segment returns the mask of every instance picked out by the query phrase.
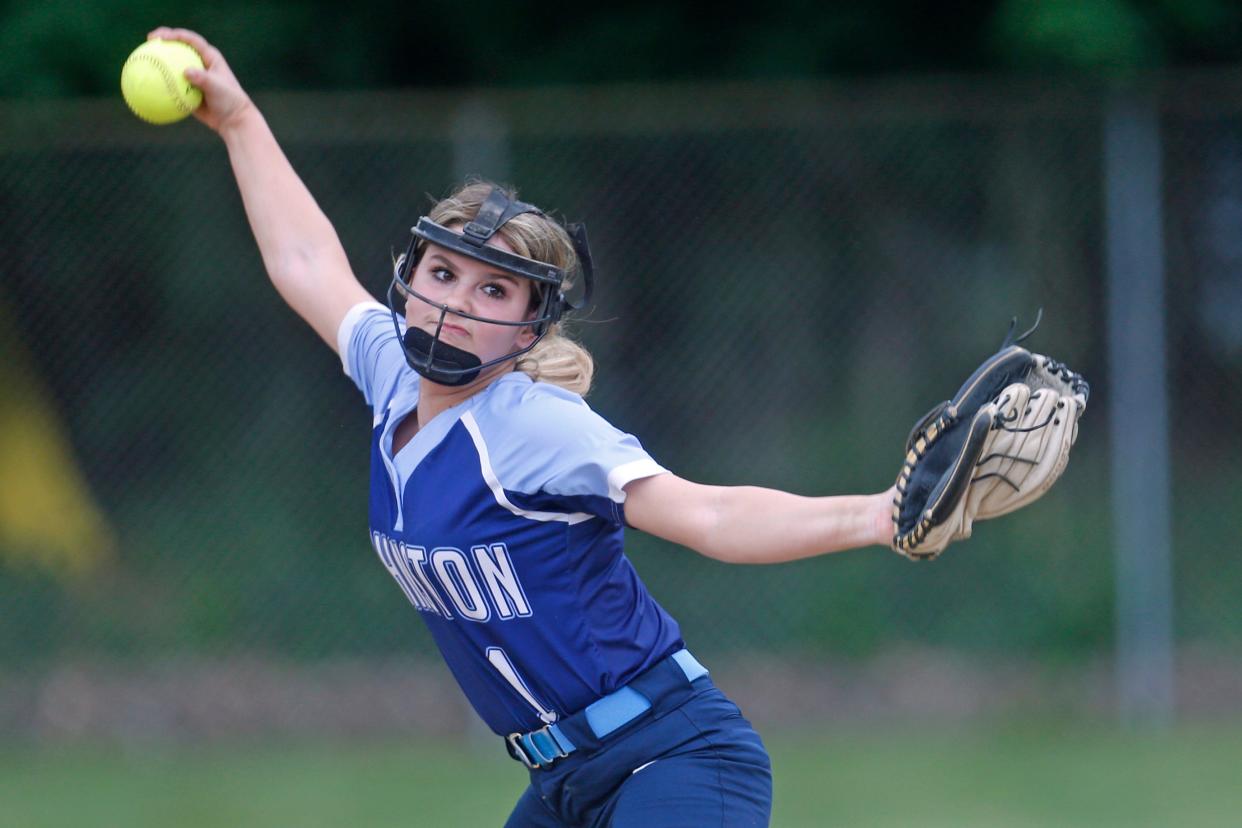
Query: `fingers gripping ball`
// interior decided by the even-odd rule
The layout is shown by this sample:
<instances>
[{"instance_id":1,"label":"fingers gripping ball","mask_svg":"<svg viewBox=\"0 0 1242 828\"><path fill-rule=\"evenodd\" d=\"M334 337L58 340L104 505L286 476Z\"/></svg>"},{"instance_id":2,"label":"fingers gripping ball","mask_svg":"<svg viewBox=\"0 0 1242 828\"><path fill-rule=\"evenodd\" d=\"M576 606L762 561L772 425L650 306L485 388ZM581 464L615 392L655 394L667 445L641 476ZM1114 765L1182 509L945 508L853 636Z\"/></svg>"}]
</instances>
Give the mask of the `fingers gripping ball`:
<instances>
[{"instance_id":1,"label":"fingers gripping ball","mask_svg":"<svg viewBox=\"0 0 1242 828\"><path fill-rule=\"evenodd\" d=\"M202 103L202 93L186 79L184 73L187 68L203 69L204 65L200 56L191 46L182 42L154 39L146 42L133 51L123 66L121 77L121 90L126 103L136 116L152 124L169 124L187 117Z\"/></svg>"}]
</instances>

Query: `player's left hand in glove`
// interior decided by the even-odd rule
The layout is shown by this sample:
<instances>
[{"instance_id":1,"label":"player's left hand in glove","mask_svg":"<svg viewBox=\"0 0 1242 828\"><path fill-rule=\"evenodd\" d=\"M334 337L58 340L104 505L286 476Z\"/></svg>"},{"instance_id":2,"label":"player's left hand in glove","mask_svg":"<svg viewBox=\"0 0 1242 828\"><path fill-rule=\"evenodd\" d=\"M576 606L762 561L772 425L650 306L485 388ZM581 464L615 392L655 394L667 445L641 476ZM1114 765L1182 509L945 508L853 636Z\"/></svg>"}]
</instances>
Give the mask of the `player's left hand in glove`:
<instances>
[{"instance_id":1,"label":"player's left hand in glove","mask_svg":"<svg viewBox=\"0 0 1242 828\"><path fill-rule=\"evenodd\" d=\"M1012 326L1000 350L981 365L951 399L935 407L916 424L908 438L906 458L897 481L892 516L894 533L891 548L912 560L934 559L953 541L970 537L973 522L1003 515L1036 500L1046 492L1065 470L1090 390L1084 378L1048 356L1032 353L1017 345L1036 329L1014 338Z\"/></svg>"}]
</instances>

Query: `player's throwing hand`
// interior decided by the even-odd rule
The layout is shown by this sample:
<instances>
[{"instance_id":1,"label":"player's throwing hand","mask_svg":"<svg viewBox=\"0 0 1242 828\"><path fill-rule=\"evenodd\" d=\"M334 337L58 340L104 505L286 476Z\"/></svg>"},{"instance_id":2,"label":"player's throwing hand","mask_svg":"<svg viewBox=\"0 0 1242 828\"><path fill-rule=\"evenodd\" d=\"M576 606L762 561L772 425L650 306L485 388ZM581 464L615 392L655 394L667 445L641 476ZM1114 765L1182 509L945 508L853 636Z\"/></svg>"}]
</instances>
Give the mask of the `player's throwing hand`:
<instances>
[{"instance_id":1,"label":"player's throwing hand","mask_svg":"<svg viewBox=\"0 0 1242 828\"><path fill-rule=\"evenodd\" d=\"M203 104L194 112L194 116L216 132L220 132L253 105L221 53L202 36L191 30L179 28L160 27L147 34L148 40L155 39L182 41L193 47L203 59L204 69L186 69L186 79L202 91L204 97Z\"/></svg>"}]
</instances>

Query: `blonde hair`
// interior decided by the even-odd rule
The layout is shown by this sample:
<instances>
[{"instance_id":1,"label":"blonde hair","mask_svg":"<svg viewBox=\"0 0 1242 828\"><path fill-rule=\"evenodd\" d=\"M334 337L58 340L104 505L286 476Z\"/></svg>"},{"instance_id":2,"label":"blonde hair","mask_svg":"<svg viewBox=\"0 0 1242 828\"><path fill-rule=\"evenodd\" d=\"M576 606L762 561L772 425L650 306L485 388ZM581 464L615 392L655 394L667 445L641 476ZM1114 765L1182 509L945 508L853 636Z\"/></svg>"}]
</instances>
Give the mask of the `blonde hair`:
<instances>
[{"instance_id":1,"label":"blonde hair","mask_svg":"<svg viewBox=\"0 0 1242 828\"><path fill-rule=\"evenodd\" d=\"M593 358L583 346L567 336L560 323L550 324L547 334L529 351L518 358L514 369L529 375L532 380L551 383L583 396L589 392L594 372ZM524 213L513 217L498 229L498 233L518 255L559 267L567 274L562 290L568 291L579 268L578 257L568 234L560 224L548 217L533 213ZM486 181L471 180L455 192L437 203L427 215L431 220L443 226L464 225L474 219L494 185ZM532 306L538 307L546 286L537 285L533 291ZM516 191L500 188L512 199L516 199Z\"/></svg>"}]
</instances>

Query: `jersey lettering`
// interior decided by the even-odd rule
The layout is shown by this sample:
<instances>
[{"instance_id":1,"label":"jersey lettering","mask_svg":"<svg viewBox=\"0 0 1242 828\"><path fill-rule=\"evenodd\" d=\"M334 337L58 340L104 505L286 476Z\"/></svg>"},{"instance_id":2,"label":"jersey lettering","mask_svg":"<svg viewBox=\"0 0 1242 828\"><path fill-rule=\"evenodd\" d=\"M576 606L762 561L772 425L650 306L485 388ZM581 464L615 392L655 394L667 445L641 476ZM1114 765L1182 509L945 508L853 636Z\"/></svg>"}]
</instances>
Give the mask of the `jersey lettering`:
<instances>
[{"instance_id":1,"label":"jersey lettering","mask_svg":"<svg viewBox=\"0 0 1242 828\"><path fill-rule=\"evenodd\" d=\"M432 567L441 585L460 614L464 617L473 621L484 622L489 619L491 612L469 567L465 556L460 549L449 547L442 547L432 550L431 557Z\"/></svg>"},{"instance_id":2,"label":"jersey lettering","mask_svg":"<svg viewBox=\"0 0 1242 828\"><path fill-rule=\"evenodd\" d=\"M424 568L427 558L426 549L420 546L407 545L403 541L400 545L404 552L403 559L412 575L434 602L436 611L444 617L449 618L453 617L445 602L433 585Z\"/></svg>"},{"instance_id":3,"label":"jersey lettering","mask_svg":"<svg viewBox=\"0 0 1242 828\"><path fill-rule=\"evenodd\" d=\"M528 602L515 573L506 545L502 543L494 543L489 546L478 545L471 548L477 567L488 590L500 618L529 617L532 613Z\"/></svg>"},{"instance_id":4,"label":"jersey lettering","mask_svg":"<svg viewBox=\"0 0 1242 828\"><path fill-rule=\"evenodd\" d=\"M436 547L429 555L425 547L407 544L377 531L371 531L372 545L383 564L411 604L421 611L453 619L450 603L462 618L483 624L495 618L502 620L530 617L534 614L505 543L478 544L472 546L470 555L455 547Z\"/></svg>"},{"instance_id":5,"label":"jersey lettering","mask_svg":"<svg viewBox=\"0 0 1242 828\"><path fill-rule=\"evenodd\" d=\"M399 563L399 568L410 584L416 599L413 604L419 609L451 617L444 603L434 591L421 567L422 555L412 556L412 549L404 544L390 539L389 543L396 549L395 556Z\"/></svg>"},{"instance_id":6,"label":"jersey lettering","mask_svg":"<svg viewBox=\"0 0 1242 828\"><path fill-rule=\"evenodd\" d=\"M372 544L381 561L407 598L415 607L421 610L432 610L429 600L424 600L421 588L409 578L397 562L401 554L396 542L378 532L371 532Z\"/></svg>"}]
</instances>

